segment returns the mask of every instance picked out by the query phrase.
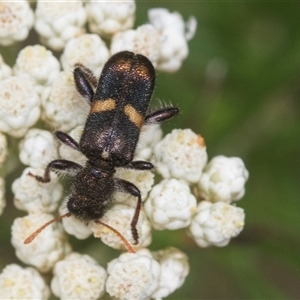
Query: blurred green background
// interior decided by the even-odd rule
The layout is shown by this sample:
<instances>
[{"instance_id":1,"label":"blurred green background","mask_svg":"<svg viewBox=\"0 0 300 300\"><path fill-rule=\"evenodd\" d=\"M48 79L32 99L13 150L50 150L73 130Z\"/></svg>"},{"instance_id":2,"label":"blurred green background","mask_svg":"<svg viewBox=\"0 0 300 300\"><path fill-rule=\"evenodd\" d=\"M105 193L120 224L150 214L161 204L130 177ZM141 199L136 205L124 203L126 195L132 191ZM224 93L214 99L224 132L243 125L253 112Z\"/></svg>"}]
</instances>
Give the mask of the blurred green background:
<instances>
[{"instance_id":1,"label":"blurred green background","mask_svg":"<svg viewBox=\"0 0 300 300\"><path fill-rule=\"evenodd\" d=\"M154 242L149 249L156 250L172 245L186 252L190 259L191 271L183 287L171 295L168 299L300 299L300 293L300 140L300 49L299 2L229 2L171 1L137 1L137 26L146 22L148 8L165 7L181 13L185 19L192 15L199 21L195 38L189 42L190 54L177 74L158 74L155 98L180 105L181 115L165 128L190 128L204 136L210 158L216 155L238 156L243 159L250 174L244 198L236 203L246 211L246 225L242 233L226 247L201 249L182 231L154 232ZM17 260L9 241L10 228L13 217L25 215L13 208L10 186L7 195L8 206L0 220L0 267ZM92 254L100 263L116 257L119 253L92 239L85 242L70 239L76 251ZM15 170L8 175L9 182L20 175L20 170ZM1 48L7 62L16 58L7 56L8 51Z\"/></svg>"}]
</instances>

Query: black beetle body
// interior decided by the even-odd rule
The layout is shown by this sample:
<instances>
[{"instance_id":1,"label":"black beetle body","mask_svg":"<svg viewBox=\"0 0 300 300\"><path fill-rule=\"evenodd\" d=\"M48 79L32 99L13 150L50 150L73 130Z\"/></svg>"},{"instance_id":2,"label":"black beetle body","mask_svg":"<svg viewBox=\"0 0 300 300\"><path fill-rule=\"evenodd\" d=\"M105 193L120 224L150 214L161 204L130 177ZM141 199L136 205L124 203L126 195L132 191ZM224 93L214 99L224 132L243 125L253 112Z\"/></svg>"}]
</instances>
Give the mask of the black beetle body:
<instances>
[{"instance_id":1,"label":"black beetle body","mask_svg":"<svg viewBox=\"0 0 300 300\"><path fill-rule=\"evenodd\" d=\"M176 107L169 107L147 114L148 109L155 83L155 71L151 63L145 56L126 51L122 51L114 55L108 60L103 69L98 83L90 70L81 65L77 65L74 71L75 84L78 91L90 105L90 111L79 144L67 134L60 131L55 132L56 137L63 143L85 155L87 159L86 165L82 166L72 161L61 159L55 160L49 163L45 170L44 177L32 175L40 182L50 182L50 170L56 170L67 173L75 177L71 194L68 200L67 206L69 213L86 222L96 221L102 217L112 202L112 195L116 190L136 196L138 200L131 226L132 233L135 243L138 243L138 235L136 227L141 206L141 195L139 190L135 185L128 181L114 177L115 169L119 167L141 170L150 170L154 167L150 162L142 161L132 161L142 125L161 123L177 115L180 110Z\"/></svg>"}]
</instances>

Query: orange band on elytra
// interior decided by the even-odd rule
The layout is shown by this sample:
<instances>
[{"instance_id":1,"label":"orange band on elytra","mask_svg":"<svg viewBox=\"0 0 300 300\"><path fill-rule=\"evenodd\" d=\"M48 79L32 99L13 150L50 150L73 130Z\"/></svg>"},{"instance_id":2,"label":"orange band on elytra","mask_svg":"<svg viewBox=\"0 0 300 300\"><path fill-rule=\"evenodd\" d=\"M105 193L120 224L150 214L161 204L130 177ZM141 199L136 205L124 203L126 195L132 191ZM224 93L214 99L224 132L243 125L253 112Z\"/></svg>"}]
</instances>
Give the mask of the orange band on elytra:
<instances>
[{"instance_id":1,"label":"orange band on elytra","mask_svg":"<svg viewBox=\"0 0 300 300\"><path fill-rule=\"evenodd\" d=\"M110 98L109 98L105 100L97 100L93 102L91 108L90 113L94 113L106 111L114 110L116 106L116 102L114 99Z\"/></svg>"},{"instance_id":2,"label":"orange band on elytra","mask_svg":"<svg viewBox=\"0 0 300 300\"><path fill-rule=\"evenodd\" d=\"M124 107L124 111L125 115L129 118L129 120L133 123L140 129L143 124L144 120L144 116L135 109L132 105L128 104Z\"/></svg>"}]
</instances>

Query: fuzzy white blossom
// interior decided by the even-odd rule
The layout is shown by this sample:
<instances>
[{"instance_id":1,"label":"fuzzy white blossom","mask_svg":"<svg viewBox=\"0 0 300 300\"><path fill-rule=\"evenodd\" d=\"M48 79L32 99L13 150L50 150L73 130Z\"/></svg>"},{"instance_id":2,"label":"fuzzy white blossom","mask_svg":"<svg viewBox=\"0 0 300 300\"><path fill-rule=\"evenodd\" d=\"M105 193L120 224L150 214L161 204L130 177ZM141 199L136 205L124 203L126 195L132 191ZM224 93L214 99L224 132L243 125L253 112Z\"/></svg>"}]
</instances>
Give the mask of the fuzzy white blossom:
<instances>
[{"instance_id":1,"label":"fuzzy white blossom","mask_svg":"<svg viewBox=\"0 0 300 300\"><path fill-rule=\"evenodd\" d=\"M80 152L62 143L61 143L59 147L59 154L62 158L73 161L77 163L83 165L81 166L85 165L87 158ZM75 141L79 142L81 136L83 132L83 125L78 125L68 133Z\"/></svg>"},{"instance_id":2,"label":"fuzzy white blossom","mask_svg":"<svg viewBox=\"0 0 300 300\"><path fill-rule=\"evenodd\" d=\"M75 64L79 63L90 69L95 72L101 69L110 56L108 49L105 43L98 35L94 34L84 34L68 41L64 49L61 59L62 65L64 70L73 70L75 65Z\"/></svg>"},{"instance_id":3,"label":"fuzzy white blossom","mask_svg":"<svg viewBox=\"0 0 300 300\"><path fill-rule=\"evenodd\" d=\"M117 204L110 208L106 213L101 219L101 222L107 224L115 229L120 232L132 245L134 241L132 236L131 227L131 223L135 211L135 207L129 207L125 205ZM125 249L124 245L121 239L113 232L108 228L100 224L94 222L90 225L95 237L100 237L103 243L104 243L115 249ZM151 231L151 226L144 212L141 209L138 222L136 226L139 236L139 243L135 246L140 247L146 247L150 244L152 240Z\"/></svg>"},{"instance_id":4,"label":"fuzzy white blossom","mask_svg":"<svg viewBox=\"0 0 300 300\"><path fill-rule=\"evenodd\" d=\"M156 290L152 295L151 298L156 299L156 300L165 298L183 285L185 279L189 272L189 267L188 258L186 254L177 249L172 247L167 248L153 253L154 258L159 262L161 267L161 271L158 288Z\"/></svg>"},{"instance_id":5,"label":"fuzzy white blossom","mask_svg":"<svg viewBox=\"0 0 300 300\"><path fill-rule=\"evenodd\" d=\"M59 221L45 228L30 244L24 244L24 240L43 225L54 218L52 215L43 213L34 213L21 218L16 218L12 226L12 237L11 241L16 250L16 256L24 263L34 266L42 272L47 272L52 269L56 262L60 261L63 257L71 251L69 244L67 242L66 236Z\"/></svg>"},{"instance_id":6,"label":"fuzzy white blossom","mask_svg":"<svg viewBox=\"0 0 300 300\"><path fill-rule=\"evenodd\" d=\"M115 1L91 1L86 4L87 15L89 27L90 31L106 38L110 38L114 34L118 32L126 30L132 28L134 23L135 17L135 4L134 0L122 1L124 0L119 0Z\"/></svg>"},{"instance_id":7,"label":"fuzzy white blossom","mask_svg":"<svg viewBox=\"0 0 300 300\"><path fill-rule=\"evenodd\" d=\"M74 84L73 73L69 71L64 71L59 73L51 88L51 90L43 95L42 99L42 103L43 111L42 117L48 124L57 129L64 131L68 131L72 129L80 124L84 123L89 111L89 106L84 99L82 99L76 89Z\"/></svg>"},{"instance_id":8,"label":"fuzzy white blossom","mask_svg":"<svg viewBox=\"0 0 300 300\"><path fill-rule=\"evenodd\" d=\"M117 168L115 175L116 178L120 178L124 180L128 181L132 183L140 190L141 194L142 201L145 200L154 183L154 175L152 171L146 170L136 170L128 168ZM137 202L137 198L127 193L121 192L115 192L114 197L115 201L120 203L132 206L133 208Z\"/></svg>"},{"instance_id":9,"label":"fuzzy white blossom","mask_svg":"<svg viewBox=\"0 0 300 300\"><path fill-rule=\"evenodd\" d=\"M161 41L161 37L160 32L156 29L150 24L140 26L134 30L133 29L124 31L125 32L119 32L114 35L112 39L111 46L111 53L113 54L123 50L129 50L135 53L141 54L147 57L152 63L156 67L159 57Z\"/></svg>"},{"instance_id":10,"label":"fuzzy white blossom","mask_svg":"<svg viewBox=\"0 0 300 300\"><path fill-rule=\"evenodd\" d=\"M187 57L188 53L188 49L187 40L191 39L195 33L196 27L196 22L195 18L192 18L185 24L180 14L176 12L172 13L166 9L162 8L156 8L148 10L148 17L151 24L160 32L161 36L161 40L160 51L158 60L157 65L157 69L161 71L168 72L176 72L181 66L183 60Z\"/></svg>"},{"instance_id":11,"label":"fuzzy white blossom","mask_svg":"<svg viewBox=\"0 0 300 300\"><path fill-rule=\"evenodd\" d=\"M160 264L154 259L149 250L143 249L133 253L126 253L122 254L117 258L108 263L108 269L107 267L108 277L106 284L106 289L111 297L115 297L121 300L127 300L138 299L140 300L149 299L158 286L158 284L160 273Z\"/></svg>"},{"instance_id":12,"label":"fuzzy white blossom","mask_svg":"<svg viewBox=\"0 0 300 300\"><path fill-rule=\"evenodd\" d=\"M12 70L10 66L9 66L5 63L1 54L0 55L0 80L1 80L8 77L12 74Z\"/></svg>"},{"instance_id":13,"label":"fuzzy white blossom","mask_svg":"<svg viewBox=\"0 0 300 300\"><path fill-rule=\"evenodd\" d=\"M5 181L1 176L0 178L0 215L2 214L4 209L6 205L5 192Z\"/></svg>"},{"instance_id":14,"label":"fuzzy white blossom","mask_svg":"<svg viewBox=\"0 0 300 300\"><path fill-rule=\"evenodd\" d=\"M189 231L191 235L200 247L216 246L221 247L226 246L230 242L231 238L236 237L242 230L244 226L245 218L245 214L243 209L223 202L212 203L207 201L201 201L198 206L196 215L193 218Z\"/></svg>"},{"instance_id":15,"label":"fuzzy white blossom","mask_svg":"<svg viewBox=\"0 0 300 300\"><path fill-rule=\"evenodd\" d=\"M29 31L33 25L34 19L34 15L32 10L29 4L26 0L19 0L14 2L12 1L0 1L0 45L8 46L12 44L17 41L21 41L27 38Z\"/></svg>"},{"instance_id":16,"label":"fuzzy white blossom","mask_svg":"<svg viewBox=\"0 0 300 300\"><path fill-rule=\"evenodd\" d=\"M83 5L82 1L65 1L61 0L57 1L49 1L37 0L37 7L35 13L36 18L34 27L40 36L41 40L52 49L59 51L63 49L67 41L73 38L85 33L86 11Z\"/></svg>"},{"instance_id":17,"label":"fuzzy white blossom","mask_svg":"<svg viewBox=\"0 0 300 300\"><path fill-rule=\"evenodd\" d=\"M40 116L40 99L36 91L35 91L33 82L26 78L12 76L0 81L0 131L7 133L15 137L21 137L27 132L28 128L34 124Z\"/></svg>"},{"instance_id":18,"label":"fuzzy white blossom","mask_svg":"<svg viewBox=\"0 0 300 300\"><path fill-rule=\"evenodd\" d=\"M14 204L18 209L27 211L30 213L38 212L47 213L52 212L56 210L58 206L58 202L61 198L63 193L62 185L58 181L58 177L55 173L51 172L51 181L48 183L44 183L38 182L34 177L27 175L30 173L34 175L44 176L44 169L30 168L25 168L22 174L19 178L15 179L12 185L12 190L14 194Z\"/></svg>"},{"instance_id":19,"label":"fuzzy white blossom","mask_svg":"<svg viewBox=\"0 0 300 300\"><path fill-rule=\"evenodd\" d=\"M153 157L154 148L157 143L162 139L163 132L160 125L154 124L156 125L149 125L143 126L141 131L136 149L135 153L134 160L151 160Z\"/></svg>"},{"instance_id":20,"label":"fuzzy white blossom","mask_svg":"<svg viewBox=\"0 0 300 300\"><path fill-rule=\"evenodd\" d=\"M40 299L47 300L50 296L50 291L43 278L35 269L30 267L24 268L16 264L10 264L5 267L2 271L0 275L0 299Z\"/></svg>"},{"instance_id":21,"label":"fuzzy white blossom","mask_svg":"<svg viewBox=\"0 0 300 300\"><path fill-rule=\"evenodd\" d=\"M39 93L41 93L42 89L46 86L51 85L54 81L60 70L60 66L59 62L52 52L41 45L36 45L32 46L28 46L21 50L18 55L14 69L14 73L19 76L29 77L34 82Z\"/></svg>"},{"instance_id":22,"label":"fuzzy white blossom","mask_svg":"<svg viewBox=\"0 0 300 300\"><path fill-rule=\"evenodd\" d=\"M185 182L174 179L165 179L153 187L144 205L146 214L150 219L153 227L158 230L162 230L166 229L173 230L186 227L190 225L191 219L193 214L196 210L197 203L196 202L196 198L191 194L189 186Z\"/></svg>"},{"instance_id":23,"label":"fuzzy white blossom","mask_svg":"<svg viewBox=\"0 0 300 300\"><path fill-rule=\"evenodd\" d=\"M0 131L0 167L2 166L6 159L8 154L7 141L6 136L2 133Z\"/></svg>"},{"instance_id":24,"label":"fuzzy white blossom","mask_svg":"<svg viewBox=\"0 0 300 300\"><path fill-rule=\"evenodd\" d=\"M204 199L213 202L223 201L229 203L236 201L242 198L245 192L245 184L249 176L249 174L242 160L238 157L234 157L216 156L206 165L203 171L202 175L198 184L200 196Z\"/></svg>"},{"instance_id":25,"label":"fuzzy white blossom","mask_svg":"<svg viewBox=\"0 0 300 300\"><path fill-rule=\"evenodd\" d=\"M107 277L106 270L95 261L94 259L87 255L82 255L78 253L71 253L66 257L55 265L54 272L53 270L54 276L51 282L51 288L54 294L62 300L66 299L99 299L105 292L105 282Z\"/></svg>"},{"instance_id":26,"label":"fuzzy white blossom","mask_svg":"<svg viewBox=\"0 0 300 300\"><path fill-rule=\"evenodd\" d=\"M36 168L43 168L47 166L47 164L58 156L57 142L53 134L49 131L36 128L31 128L26 134L19 144L19 157L22 163L29 166Z\"/></svg>"},{"instance_id":27,"label":"fuzzy white blossom","mask_svg":"<svg viewBox=\"0 0 300 300\"><path fill-rule=\"evenodd\" d=\"M190 129L174 129L171 133L165 136L156 146L154 152L156 161L155 166L158 172L165 178L171 178L182 179L189 183L195 183L199 181L203 169L207 161L207 155L205 143L203 138L195 133Z\"/></svg>"},{"instance_id":28,"label":"fuzzy white blossom","mask_svg":"<svg viewBox=\"0 0 300 300\"><path fill-rule=\"evenodd\" d=\"M90 224L87 224L81 220L72 215L71 216L63 218L62 221L63 227L65 231L69 234L74 236L78 239L85 239L92 235L92 231L90 227ZM60 214L61 215L62 215L68 212L66 205L68 198L67 198L61 206L59 210Z\"/></svg>"}]
</instances>

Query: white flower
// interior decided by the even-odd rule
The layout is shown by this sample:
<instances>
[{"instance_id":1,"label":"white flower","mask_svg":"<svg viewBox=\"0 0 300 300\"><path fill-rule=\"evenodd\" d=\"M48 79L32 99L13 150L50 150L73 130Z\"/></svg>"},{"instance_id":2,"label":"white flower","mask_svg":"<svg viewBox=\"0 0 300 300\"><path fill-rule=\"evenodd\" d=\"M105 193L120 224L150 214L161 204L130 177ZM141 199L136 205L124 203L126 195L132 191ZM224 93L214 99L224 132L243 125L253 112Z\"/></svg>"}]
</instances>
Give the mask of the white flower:
<instances>
[{"instance_id":1,"label":"white flower","mask_svg":"<svg viewBox=\"0 0 300 300\"><path fill-rule=\"evenodd\" d=\"M110 38L114 34L118 32L126 30L132 28L134 23L135 17L135 4L134 0L123 1L118 0L119 1L99 1L95 2L93 1L89 2L86 6L88 22L90 31L106 38Z\"/></svg>"},{"instance_id":2,"label":"white flower","mask_svg":"<svg viewBox=\"0 0 300 300\"><path fill-rule=\"evenodd\" d=\"M0 215L1 215L6 205L5 192L5 182L3 178L1 176L0 178Z\"/></svg>"},{"instance_id":3,"label":"white flower","mask_svg":"<svg viewBox=\"0 0 300 300\"><path fill-rule=\"evenodd\" d=\"M34 213L21 218L16 218L12 226L12 237L11 241L16 250L16 256L24 263L34 266L42 272L47 272L51 270L57 261L60 261L71 250L69 244L67 244L67 240L61 225L58 221L47 227L29 244L24 244L24 240L27 238L44 224L53 219L53 216L45 213Z\"/></svg>"},{"instance_id":4,"label":"white flower","mask_svg":"<svg viewBox=\"0 0 300 300\"><path fill-rule=\"evenodd\" d=\"M18 55L14 69L14 73L19 76L29 77L34 82L37 87L38 92L41 93L44 86L48 86L52 84L59 72L60 68L59 61L54 56L51 51L40 45L35 45L33 46L28 46L21 50Z\"/></svg>"},{"instance_id":5,"label":"white flower","mask_svg":"<svg viewBox=\"0 0 300 300\"><path fill-rule=\"evenodd\" d=\"M132 30L127 30L123 32L119 32L114 35L112 39L111 46L111 53L113 54L123 50L129 50L135 53L141 54L145 56L151 61L155 68L159 57L161 41L161 36L158 30L154 28L155 27L149 24L139 26L136 30L130 29Z\"/></svg>"},{"instance_id":6,"label":"white flower","mask_svg":"<svg viewBox=\"0 0 300 300\"><path fill-rule=\"evenodd\" d=\"M223 201L229 203L236 201L242 198L245 192L245 188L244 187L249 175L249 174L242 160L238 157L234 157L216 156L210 161L204 169L202 175L198 184L200 196L204 199L213 202Z\"/></svg>"},{"instance_id":7,"label":"white flower","mask_svg":"<svg viewBox=\"0 0 300 300\"><path fill-rule=\"evenodd\" d=\"M191 225L189 229L190 233L200 247L216 246L221 247L225 246L229 243L230 239L237 236L242 230L244 226L245 214L243 209L223 202L212 203L207 201L203 201L198 204L197 212L192 221Z\"/></svg>"},{"instance_id":8,"label":"white flower","mask_svg":"<svg viewBox=\"0 0 300 300\"><path fill-rule=\"evenodd\" d=\"M196 27L196 22L195 17L191 19L185 24L180 14L176 12L170 13L167 9L161 8L154 9L150 9L148 13L148 17L151 23L161 34L161 40L160 51L157 65L157 69L161 71L168 72L175 72L179 69L181 65L183 60L187 57L188 53L188 49L187 40L191 39L195 33ZM185 27L187 27L187 33L185 33Z\"/></svg>"},{"instance_id":9,"label":"white flower","mask_svg":"<svg viewBox=\"0 0 300 300\"><path fill-rule=\"evenodd\" d=\"M80 63L95 72L102 68L105 63L108 59L110 55L106 45L102 39L98 35L94 34L84 34L80 36L72 39L68 41L64 49L61 59L62 65L64 70L73 70L76 63Z\"/></svg>"},{"instance_id":10,"label":"white flower","mask_svg":"<svg viewBox=\"0 0 300 300\"><path fill-rule=\"evenodd\" d=\"M53 272L54 276L51 282L51 288L54 294L62 300L67 299L99 299L105 292L105 283L107 276L105 269L97 263L94 259L87 255L81 255L77 253L72 253L56 264Z\"/></svg>"},{"instance_id":11,"label":"white flower","mask_svg":"<svg viewBox=\"0 0 300 300\"><path fill-rule=\"evenodd\" d=\"M126 168L118 168L115 173L115 177L123 179L132 183L140 190L141 194L142 201L144 201L146 198L154 183L154 175L152 171L146 170L143 171ZM135 197L127 193L120 192L116 192L114 195L114 199L118 202L124 204L129 205L133 207L136 206L137 201L137 197Z\"/></svg>"},{"instance_id":12,"label":"white flower","mask_svg":"<svg viewBox=\"0 0 300 300\"><path fill-rule=\"evenodd\" d=\"M50 296L50 291L44 280L40 274L34 269L29 267L23 268L16 264L10 264L5 267L2 271L0 275L0 299L40 299L47 300Z\"/></svg>"},{"instance_id":13,"label":"white flower","mask_svg":"<svg viewBox=\"0 0 300 300\"><path fill-rule=\"evenodd\" d=\"M116 204L107 211L105 215L101 218L101 222L107 224L115 229L123 235L132 245L134 241L132 236L131 227L131 222L136 208L125 206L127 205ZM100 224L94 222L90 225L95 237L101 237L102 242L115 249L125 249L124 245L121 239L116 234L106 227ZM146 247L150 244L152 240L151 233L151 226L144 212L141 209L138 222L136 226L139 236L139 242L137 247Z\"/></svg>"},{"instance_id":14,"label":"white flower","mask_svg":"<svg viewBox=\"0 0 300 300\"><path fill-rule=\"evenodd\" d=\"M58 178L56 174L52 172L51 175L51 181L48 183L44 183L38 182L34 177L27 175L30 173L34 175L44 176L44 169L30 168L25 168L20 178L18 178L13 182L12 186L12 190L14 194L14 204L18 209L27 211L30 213L38 212L47 213L52 212L56 210L58 205L58 201L61 199L63 191L62 185L58 182Z\"/></svg>"},{"instance_id":15,"label":"white flower","mask_svg":"<svg viewBox=\"0 0 300 300\"><path fill-rule=\"evenodd\" d=\"M31 128L26 134L19 144L19 157L22 163L30 166L36 168L43 168L47 166L49 162L58 157L58 153L57 148L57 142L53 134L48 131L35 128Z\"/></svg>"},{"instance_id":16,"label":"white flower","mask_svg":"<svg viewBox=\"0 0 300 300\"><path fill-rule=\"evenodd\" d=\"M85 224L87 223L83 222L74 216L72 214L70 217L66 217L62 219L62 222L64 230L69 234L74 236L78 239L85 239L89 237L92 233L90 226L90 224ZM59 210L60 214L62 215L68 212L66 205L68 198L67 198L61 206Z\"/></svg>"},{"instance_id":17,"label":"white flower","mask_svg":"<svg viewBox=\"0 0 300 300\"><path fill-rule=\"evenodd\" d=\"M189 129L174 129L171 133L165 136L156 146L154 152L156 161L155 166L158 172L165 178L171 178L182 179L189 183L195 183L199 181L203 169L207 161L207 155L205 143L202 137Z\"/></svg>"},{"instance_id":18,"label":"white flower","mask_svg":"<svg viewBox=\"0 0 300 300\"><path fill-rule=\"evenodd\" d=\"M35 25L35 29L39 34L43 42L51 48L57 51L59 51L63 49L67 41L84 33L86 33L84 27L86 20L86 10L84 9L82 1L47 1L39 0L37 3L37 7L35 12L36 18Z\"/></svg>"},{"instance_id":19,"label":"white flower","mask_svg":"<svg viewBox=\"0 0 300 300\"><path fill-rule=\"evenodd\" d=\"M61 143L59 147L59 153L62 158L72 161L76 162L81 165L84 166L87 160L87 158L80 152L62 143ZM83 125L78 125L68 133L75 141L79 142L81 136L83 132Z\"/></svg>"},{"instance_id":20,"label":"white flower","mask_svg":"<svg viewBox=\"0 0 300 300\"><path fill-rule=\"evenodd\" d=\"M153 154L155 145L161 140L163 133L160 125L156 124L152 125L149 125L143 126L140 135L135 153L134 160L148 160L152 159Z\"/></svg>"},{"instance_id":21,"label":"white flower","mask_svg":"<svg viewBox=\"0 0 300 300\"><path fill-rule=\"evenodd\" d=\"M138 299L140 300L149 299L158 286L158 282L160 275L160 266L158 262L154 260L149 250L144 249L134 253L126 253L122 254L117 258L108 263L108 269L107 267L108 277L106 284L106 289L111 297L115 297L121 300L127 300Z\"/></svg>"},{"instance_id":22,"label":"white flower","mask_svg":"<svg viewBox=\"0 0 300 300\"><path fill-rule=\"evenodd\" d=\"M12 74L12 70L4 61L0 53L0 80L1 80L8 77Z\"/></svg>"},{"instance_id":23,"label":"white flower","mask_svg":"<svg viewBox=\"0 0 300 300\"><path fill-rule=\"evenodd\" d=\"M192 215L196 210L197 203L196 202L196 198L191 194L189 186L185 182L174 179L166 179L154 186L150 193L150 194L144 205L146 214L149 217L154 228L158 230L162 230L166 229L173 230L186 227L190 225Z\"/></svg>"},{"instance_id":24,"label":"white flower","mask_svg":"<svg viewBox=\"0 0 300 300\"><path fill-rule=\"evenodd\" d=\"M160 263L161 269L161 273L158 287L154 293L152 294L151 298L156 299L160 299L165 298L183 285L185 279L189 272L188 258L186 254L177 249L172 247L167 248L153 253L154 258Z\"/></svg>"},{"instance_id":25,"label":"white flower","mask_svg":"<svg viewBox=\"0 0 300 300\"><path fill-rule=\"evenodd\" d=\"M0 81L0 131L7 133L15 137L21 137L27 132L28 128L36 122L40 116L40 100L32 82L28 79L19 77L12 76Z\"/></svg>"},{"instance_id":26,"label":"white flower","mask_svg":"<svg viewBox=\"0 0 300 300\"><path fill-rule=\"evenodd\" d=\"M0 167L2 166L6 159L8 154L7 144L7 140L5 135L0 132Z\"/></svg>"},{"instance_id":27,"label":"white flower","mask_svg":"<svg viewBox=\"0 0 300 300\"><path fill-rule=\"evenodd\" d=\"M32 10L29 4L26 0L20 0L15 2L9 1L0 1L0 44L6 46L13 44L16 41L21 41L26 39L34 21L34 15Z\"/></svg>"},{"instance_id":28,"label":"white flower","mask_svg":"<svg viewBox=\"0 0 300 300\"><path fill-rule=\"evenodd\" d=\"M50 92L43 95L42 102L43 111L42 118L49 124L53 127L57 128L63 131L68 131L72 129L80 124L84 123L87 116L89 110L89 106L84 99L81 98L75 87L73 77L73 73L69 71L65 71L59 73L56 79L51 88Z\"/></svg>"}]
</instances>

